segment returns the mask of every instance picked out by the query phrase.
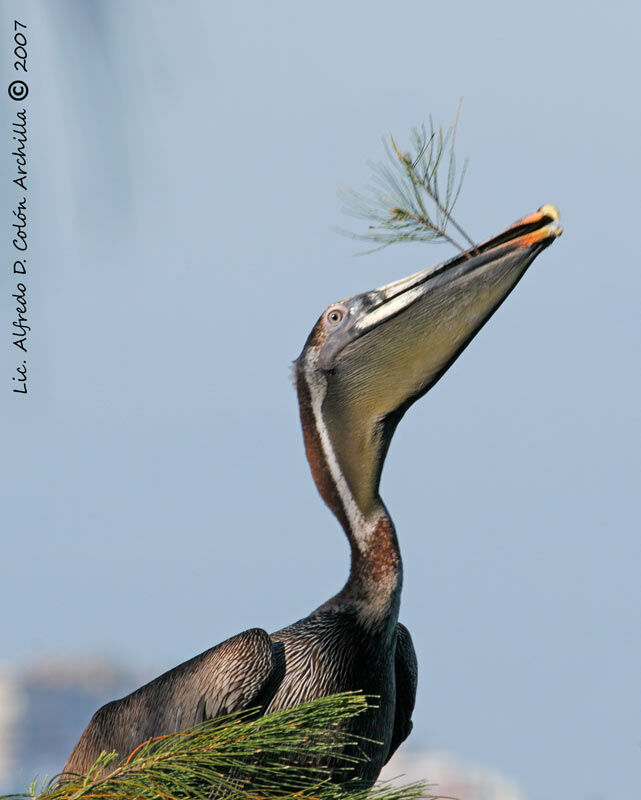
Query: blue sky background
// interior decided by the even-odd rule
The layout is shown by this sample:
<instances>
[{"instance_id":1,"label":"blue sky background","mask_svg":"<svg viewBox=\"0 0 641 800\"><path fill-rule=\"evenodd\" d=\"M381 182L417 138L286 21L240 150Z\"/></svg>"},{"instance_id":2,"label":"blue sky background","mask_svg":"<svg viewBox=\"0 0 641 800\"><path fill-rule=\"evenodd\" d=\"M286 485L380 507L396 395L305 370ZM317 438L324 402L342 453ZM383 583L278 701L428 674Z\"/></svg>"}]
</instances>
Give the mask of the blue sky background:
<instances>
[{"instance_id":1,"label":"blue sky background","mask_svg":"<svg viewBox=\"0 0 641 800\"><path fill-rule=\"evenodd\" d=\"M103 654L155 674L250 626L274 630L308 613L341 586L348 568L345 537L317 494L306 465L289 368L321 310L334 300L390 281L452 255L446 246L404 245L364 258L351 257L357 246L332 229L346 222L336 190L342 185L361 186L389 131L401 140L430 114L447 123L464 97L457 151L471 162L456 216L480 240L546 202L559 205L566 233L538 260L506 304L435 389L409 412L396 434L383 475L382 494L397 524L406 570L401 618L413 632L421 670L415 726L408 748L444 747L508 773L534 798L629 799L641 790L641 626L639 506L639 128L638 4L403 3L221 3L111 2L4 2L4 75L13 80L9 46L14 15L29 25L29 291L31 325L28 398L11 394L17 348L8 345L13 314L9 227L15 202L9 128L18 104L4 99L2 329L2 527L0 659L13 665L45 656Z\"/></svg>"}]
</instances>

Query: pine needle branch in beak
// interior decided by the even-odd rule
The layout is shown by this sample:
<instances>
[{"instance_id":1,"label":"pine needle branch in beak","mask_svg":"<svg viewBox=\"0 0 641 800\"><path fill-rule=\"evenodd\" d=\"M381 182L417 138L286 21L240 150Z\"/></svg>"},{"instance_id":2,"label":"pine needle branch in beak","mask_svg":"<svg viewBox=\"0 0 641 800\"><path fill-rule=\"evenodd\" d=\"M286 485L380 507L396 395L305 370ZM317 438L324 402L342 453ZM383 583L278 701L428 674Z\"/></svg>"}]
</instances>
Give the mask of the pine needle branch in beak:
<instances>
[{"instance_id":1,"label":"pine needle branch in beak","mask_svg":"<svg viewBox=\"0 0 641 800\"><path fill-rule=\"evenodd\" d=\"M371 163L372 173L371 183L360 193L350 189L342 189L346 212L353 216L366 219L372 223L364 234L340 230L353 238L378 243L376 250L401 241L446 241L462 252L476 244L452 217L452 212L460 194L467 166L467 159L458 175L455 154L455 143L461 103L459 102L454 122L445 130L441 124L436 128L430 116L429 128L424 125L413 129L410 152L402 152L392 135L389 143L383 140L388 162ZM447 230L450 225L463 240L465 247ZM443 166L446 173L444 177L440 174Z\"/></svg>"}]
</instances>

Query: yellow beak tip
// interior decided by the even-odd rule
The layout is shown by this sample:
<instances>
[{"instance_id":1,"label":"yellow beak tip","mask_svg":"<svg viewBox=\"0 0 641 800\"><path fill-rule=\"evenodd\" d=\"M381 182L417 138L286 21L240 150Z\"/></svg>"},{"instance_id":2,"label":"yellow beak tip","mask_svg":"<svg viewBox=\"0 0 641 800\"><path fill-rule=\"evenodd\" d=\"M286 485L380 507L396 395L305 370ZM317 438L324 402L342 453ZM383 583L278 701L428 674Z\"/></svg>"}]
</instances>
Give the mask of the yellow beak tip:
<instances>
[{"instance_id":1,"label":"yellow beak tip","mask_svg":"<svg viewBox=\"0 0 641 800\"><path fill-rule=\"evenodd\" d=\"M560 214L557 208L553 205L549 204L545 204L539 208L539 213L545 216L549 217L557 223L560 219Z\"/></svg>"}]
</instances>

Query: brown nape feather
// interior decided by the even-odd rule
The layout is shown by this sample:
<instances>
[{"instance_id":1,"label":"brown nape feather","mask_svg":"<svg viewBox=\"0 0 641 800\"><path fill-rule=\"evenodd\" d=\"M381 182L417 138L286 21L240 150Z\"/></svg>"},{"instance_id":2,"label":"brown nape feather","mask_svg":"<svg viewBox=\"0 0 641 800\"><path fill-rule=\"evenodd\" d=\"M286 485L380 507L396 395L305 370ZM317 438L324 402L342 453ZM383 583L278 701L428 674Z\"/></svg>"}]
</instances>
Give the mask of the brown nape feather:
<instances>
[{"instance_id":1,"label":"brown nape feather","mask_svg":"<svg viewBox=\"0 0 641 800\"><path fill-rule=\"evenodd\" d=\"M304 376L298 374L302 367L298 366L296 385L298 395L300 418L303 434L306 455L314 481L319 492L324 501L337 518L345 531L349 531L349 523L335 483L332 478L322 447L312 408L310 389Z\"/></svg>"}]
</instances>

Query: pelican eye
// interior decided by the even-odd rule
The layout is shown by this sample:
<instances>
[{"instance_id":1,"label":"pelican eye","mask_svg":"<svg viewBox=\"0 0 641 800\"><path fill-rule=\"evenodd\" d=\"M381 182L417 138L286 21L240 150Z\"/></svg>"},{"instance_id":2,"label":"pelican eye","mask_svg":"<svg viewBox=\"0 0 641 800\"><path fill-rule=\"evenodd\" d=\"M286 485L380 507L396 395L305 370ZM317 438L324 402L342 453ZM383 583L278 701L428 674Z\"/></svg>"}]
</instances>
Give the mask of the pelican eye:
<instances>
[{"instance_id":1,"label":"pelican eye","mask_svg":"<svg viewBox=\"0 0 641 800\"><path fill-rule=\"evenodd\" d=\"M338 323L343 319L345 315L344 311L340 309L335 308L328 311L326 317L329 322L334 325Z\"/></svg>"}]
</instances>

